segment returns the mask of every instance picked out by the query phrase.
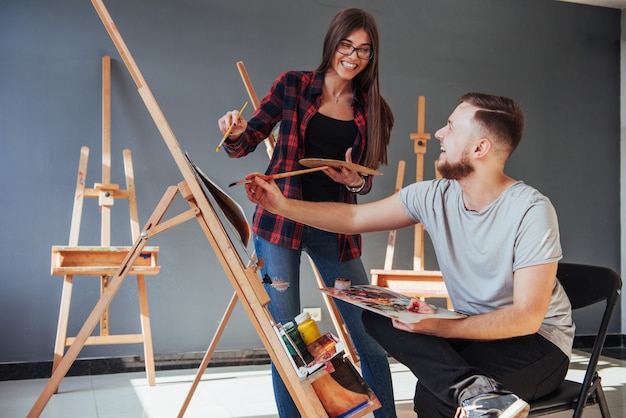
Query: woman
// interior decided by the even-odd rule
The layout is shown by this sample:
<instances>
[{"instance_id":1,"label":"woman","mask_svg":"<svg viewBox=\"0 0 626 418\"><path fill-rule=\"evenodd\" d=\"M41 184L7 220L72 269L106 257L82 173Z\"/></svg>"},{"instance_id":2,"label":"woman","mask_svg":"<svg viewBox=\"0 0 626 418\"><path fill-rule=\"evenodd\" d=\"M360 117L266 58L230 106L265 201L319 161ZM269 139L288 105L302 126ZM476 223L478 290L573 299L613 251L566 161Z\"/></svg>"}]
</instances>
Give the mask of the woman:
<instances>
[{"instance_id":1,"label":"woman","mask_svg":"<svg viewBox=\"0 0 626 418\"><path fill-rule=\"evenodd\" d=\"M333 18L324 40L322 62L315 71L290 71L280 75L249 121L242 119L237 110L228 112L217 122L223 135L233 124L231 133L222 146L231 158L242 157L253 151L269 134L276 124L280 122L276 145L266 175L302 169L298 161L303 158L325 158L345 160L375 169L381 164L387 164L387 149L393 124L393 115L387 103L379 94L378 68L379 42L377 26L371 13L352 7L341 11ZM313 259L327 287L332 287L336 278L349 278L352 284L369 284L369 279L361 260L361 237L330 233L306 226L272 214L257 206L253 219L254 242L257 255L265 261L261 274L270 278L273 283L265 285L271 299L268 308L276 321L282 323L290 321L301 312L299 293L299 267L303 250ZM347 327L360 358L363 377L384 406L375 412L375 417L396 417L391 379L386 353L366 332L362 323L360 309L339 301L337 306ZM336 201L356 204L356 194L367 194L372 186L372 179L346 168L329 170L281 179L276 181L286 196L311 201ZM276 369L272 367L275 394L280 417L291 418L300 415Z\"/></svg>"}]
</instances>

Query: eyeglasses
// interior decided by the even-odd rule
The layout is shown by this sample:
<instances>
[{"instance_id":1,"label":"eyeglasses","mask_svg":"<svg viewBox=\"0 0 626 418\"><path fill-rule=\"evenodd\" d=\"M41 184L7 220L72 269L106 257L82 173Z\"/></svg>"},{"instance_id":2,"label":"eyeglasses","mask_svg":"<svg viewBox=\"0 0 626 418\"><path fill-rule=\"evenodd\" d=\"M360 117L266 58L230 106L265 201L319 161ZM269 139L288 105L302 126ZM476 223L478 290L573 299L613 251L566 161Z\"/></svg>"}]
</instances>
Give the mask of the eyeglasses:
<instances>
[{"instance_id":1,"label":"eyeglasses","mask_svg":"<svg viewBox=\"0 0 626 418\"><path fill-rule=\"evenodd\" d=\"M356 51L357 57L361 59L368 60L372 58L373 54L372 49L368 48L357 48L347 43L341 42L337 46L336 50L343 55L349 56Z\"/></svg>"}]
</instances>

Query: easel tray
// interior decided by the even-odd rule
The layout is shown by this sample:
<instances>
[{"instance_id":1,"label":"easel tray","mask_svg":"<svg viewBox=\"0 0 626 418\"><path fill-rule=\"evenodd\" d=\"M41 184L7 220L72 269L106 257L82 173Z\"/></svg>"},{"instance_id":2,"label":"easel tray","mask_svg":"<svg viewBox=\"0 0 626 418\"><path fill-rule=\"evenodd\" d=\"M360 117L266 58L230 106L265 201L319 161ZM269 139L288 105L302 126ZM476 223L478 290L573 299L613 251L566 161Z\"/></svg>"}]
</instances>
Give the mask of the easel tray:
<instances>
[{"instance_id":1,"label":"easel tray","mask_svg":"<svg viewBox=\"0 0 626 418\"><path fill-rule=\"evenodd\" d=\"M128 253L133 247L126 246L102 247L98 246L52 246L51 272L52 276L75 275L88 275L93 276L114 275L119 269ZM141 274L146 275L159 273L158 256L159 247L151 246L146 246L131 268L129 274Z\"/></svg>"}]
</instances>

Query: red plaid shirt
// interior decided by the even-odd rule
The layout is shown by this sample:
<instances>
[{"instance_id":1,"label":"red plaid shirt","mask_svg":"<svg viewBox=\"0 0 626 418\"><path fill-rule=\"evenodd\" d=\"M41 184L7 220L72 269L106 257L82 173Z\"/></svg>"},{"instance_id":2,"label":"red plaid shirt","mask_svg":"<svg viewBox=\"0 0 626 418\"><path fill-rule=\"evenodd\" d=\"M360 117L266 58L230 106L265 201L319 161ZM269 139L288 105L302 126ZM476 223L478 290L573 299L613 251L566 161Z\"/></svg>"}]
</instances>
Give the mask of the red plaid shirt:
<instances>
[{"instance_id":1,"label":"red plaid shirt","mask_svg":"<svg viewBox=\"0 0 626 418\"><path fill-rule=\"evenodd\" d=\"M304 136L309 122L320 106L324 74L319 72L289 71L279 76L248 122L246 131L234 142L224 142L224 149L231 158L239 158L253 151L268 136L275 125L280 122L275 148L265 175L292 171L304 168L297 162L304 157ZM253 230L256 235L274 244L293 249L300 248L303 229L303 225L266 211L258 205L253 216ZM359 89L355 89L353 102L354 120L359 131L352 148L352 161L359 164L363 157L366 144L367 98ZM338 234L339 254L340 262L360 257L361 253L361 235L348 235ZM302 199L300 175L276 180L284 195L290 198ZM342 188L341 202L356 204L356 195ZM373 179L368 175L364 189L359 194L364 194L370 191Z\"/></svg>"}]
</instances>

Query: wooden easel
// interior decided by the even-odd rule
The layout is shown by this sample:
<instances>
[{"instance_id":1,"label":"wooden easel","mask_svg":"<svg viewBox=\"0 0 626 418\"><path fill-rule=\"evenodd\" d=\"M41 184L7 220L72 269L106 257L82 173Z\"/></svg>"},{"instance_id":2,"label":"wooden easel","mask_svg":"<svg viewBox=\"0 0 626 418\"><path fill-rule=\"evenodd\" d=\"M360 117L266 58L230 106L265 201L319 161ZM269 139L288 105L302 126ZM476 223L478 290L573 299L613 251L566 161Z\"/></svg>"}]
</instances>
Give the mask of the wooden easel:
<instances>
[{"instance_id":1,"label":"wooden easel","mask_svg":"<svg viewBox=\"0 0 626 418\"><path fill-rule=\"evenodd\" d=\"M111 277L116 271L130 247L111 246L110 222L111 212L115 199L127 199L129 207L132 242L139 237L138 216L132 162L130 150L123 150L127 190L121 190L118 184L111 184L110 119L110 57L105 55L102 59L103 80L102 145L102 183L96 183L93 188L85 188L85 181L89 151L89 147L82 147L81 151L70 233L69 246L52 246L51 275L64 275L64 279L53 360L53 373L57 369L64 354L65 348L74 342L74 337L67 338L67 332L74 276L99 276L101 296L107 291ZM145 365L149 385L155 385L155 370L147 295L144 275L155 275L161 270L157 263L158 247L146 247L143 251L140 259L129 272L137 277L140 310L141 334L111 335L110 330L108 307L102 314L100 320L100 331L98 336L91 336L86 339L85 345L142 343L144 347ZM84 198L98 198L101 215L101 241L99 246L79 246L79 234Z\"/></svg>"},{"instance_id":2,"label":"wooden easel","mask_svg":"<svg viewBox=\"0 0 626 418\"><path fill-rule=\"evenodd\" d=\"M343 341L347 355L354 365L358 365L359 358L347 329L332 297L326 294L322 295L334 326L338 334L338 337ZM241 60L236 64L255 111L259 106L259 101L244 64ZM320 288L327 287L312 259L307 255L314 275ZM270 136L264 140L268 155L271 160L275 144L275 140L271 133Z\"/></svg>"},{"instance_id":3,"label":"wooden easel","mask_svg":"<svg viewBox=\"0 0 626 418\"><path fill-rule=\"evenodd\" d=\"M216 332L203 358L179 413L178 418L183 417L207 367L233 311L238 299L236 294L234 294L224 314ZM354 365L358 362L358 356L350 338L348 331L334 302L328 295L324 294L323 296L339 338L344 342L346 354ZM247 92L255 110L259 108L259 101L244 64L241 60L236 64ZM271 133L264 141L269 159L271 159L275 145L275 139ZM310 263L317 282L320 287L325 287L323 280L313 261L309 258Z\"/></svg>"},{"instance_id":4,"label":"wooden easel","mask_svg":"<svg viewBox=\"0 0 626 418\"><path fill-rule=\"evenodd\" d=\"M390 231L385 260L384 269L371 269L372 284L387 287L398 292L412 296L424 298L432 297L445 298L449 309L453 309L440 271L430 271L424 270L424 226L420 223L415 225L413 270L392 270L393 252L395 245L395 231ZM414 141L414 150L416 154L416 182L423 181L424 161L424 155L426 151L427 142L430 138L430 134L424 132L425 107L425 96L419 96L418 104L417 133L410 134L410 139ZM398 167L398 173L395 192L399 191L402 185L404 170L404 161L401 160Z\"/></svg>"},{"instance_id":5,"label":"wooden easel","mask_svg":"<svg viewBox=\"0 0 626 418\"><path fill-rule=\"evenodd\" d=\"M395 244L396 240L397 230L393 230L389 232L389 233L385 256L383 270L387 271L392 269L393 257L395 249ZM403 185L404 173L406 164L404 160L400 160L398 164L398 168L394 193L398 193L401 189Z\"/></svg>"},{"instance_id":6,"label":"wooden easel","mask_svg":"<svg viewBox=\"0 0 626 418\"><path fill-rule=\"evenodd\" d=\"M300 381L280 340L275 331L273 318L267 309L269 298L259 279L256 265L245 267L230 238L187 161L176 138L104 5L101 0L92 0L93 4L132 77L145 104L185 180L168 188L132 247L125 257L107 289L97 303L29 413L27 417L36 417L40 415L98 322L100 316L109 305L142 252L150 238L187 220L196 218L235 290L235 295L241 302L301 414L308 417L328 417L309 380ZM162 222L165 213L179 193L188 203L191 209ZM379 406L372 405L357 416L365 415Z\"/></svg>"}]
</instances>

